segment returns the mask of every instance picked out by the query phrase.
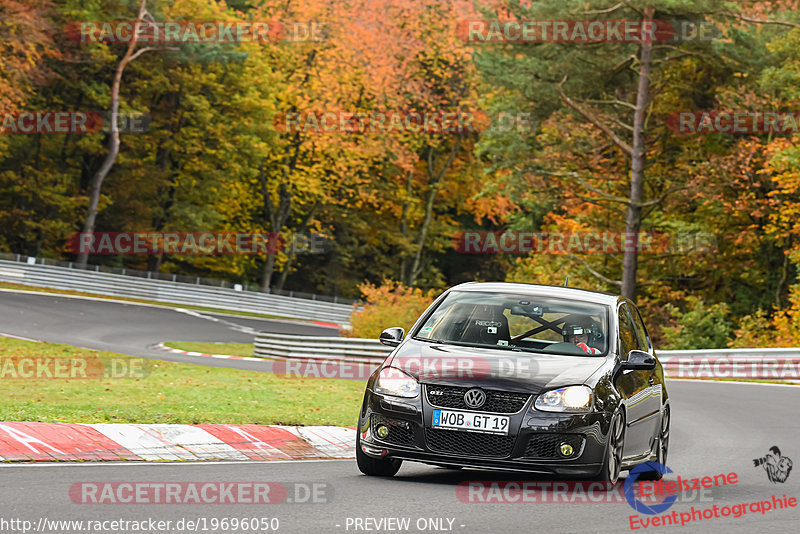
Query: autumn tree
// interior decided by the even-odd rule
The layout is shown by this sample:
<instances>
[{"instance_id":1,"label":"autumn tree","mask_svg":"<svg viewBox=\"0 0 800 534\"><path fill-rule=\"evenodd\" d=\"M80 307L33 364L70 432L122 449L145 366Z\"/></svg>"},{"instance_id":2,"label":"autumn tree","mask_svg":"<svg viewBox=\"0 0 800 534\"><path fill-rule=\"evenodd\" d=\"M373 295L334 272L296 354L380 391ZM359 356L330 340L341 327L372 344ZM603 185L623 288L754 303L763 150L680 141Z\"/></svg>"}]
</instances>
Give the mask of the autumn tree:
<instances>
[{"instance_id":1,"label":"autumn tree","mask_svg":"<svg viewBox=\"0 0 800 534\"><path fill-rule=\"evenodd\" d=\"M669 165L683 145L666 127L667 116L684 103L697 110L702 90L734 74L740 51L721 40L729 28L726 24L740 14L720 1L693 2L668 0L618 3L594 2L531 3L524 6L512 3L494 12L502 20L564 20L601 21L628 20L655 24L655 38L640 38L632 42L580 42L545 42L522 44L485 45L476 58L488 81L502 85L516 100L520 108L532 109L541 122L540 135L523 140L523 153L516 142L513 153L485 139L482 152L503 180L527 182L540 191L558 191L556 196L530 194L535 205L554 210L550 221L563 221L565 213L584 214L582 226L620 230L635 236L644 228L657 229L669 199L692 185L690 174L671 172ZM592 259L575 258L571 260L606 286L616 288L628 297L635 297L641 258L636 247L628 247L620 259L604 257L602 266ZM713 39L683 39L683 21L711 25ZM643 226L649 216L651 224ZM678 33L663 30L675 28Z\"/></svg>"}]
</instances>

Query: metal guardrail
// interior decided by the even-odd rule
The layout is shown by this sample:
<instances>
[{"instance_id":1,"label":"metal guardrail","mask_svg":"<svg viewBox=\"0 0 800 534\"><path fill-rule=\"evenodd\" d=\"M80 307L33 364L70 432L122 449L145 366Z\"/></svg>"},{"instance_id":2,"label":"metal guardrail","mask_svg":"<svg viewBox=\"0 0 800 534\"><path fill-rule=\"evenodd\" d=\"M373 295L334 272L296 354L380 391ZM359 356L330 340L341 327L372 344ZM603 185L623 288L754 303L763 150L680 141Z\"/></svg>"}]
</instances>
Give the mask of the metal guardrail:
<instances>
[{"instance_id":1,"label":"metal guardrail","mask_svg":"<svg viewBox=\"0 0 800 534\"><path fill-rule=\"evenodd\" d=\"M379 340L355 338L321 337L286 335L262 332L256 336L254 355L258 357L285 359L330 360L363 363L380 364L394 348L381 345Z\"/></svg>"},{"instance_id":2,"label":"metal guardrail","mask_svg":"<svg viewBox=\"0 0 800 534\"><path fill-rule=\"evenodd\" d=\"M743 358L785 358L800 357L800 348L742 348L738 349L713 349L691 350L662 350L656 351L660 360L684 357L699 358L732 358L736 359Z\"/></svg>"},{"instance_id":3,"label":"metal guardrail","mask_svg":"<svg viewBox=\"0 0 800 534\"><path fill-rule=\"evenodd\" d=\"M0 259L19 263L65 267L71 269L116 274L131 277L185 283L190 284L235 289L241 291L252 292L306 299L345 304L358 304L358 301L333 296L323 295L292 290L286 290L273 288L263 291L259 285L253 284L232 282L225 280L189 275L183 275L175 273L156 272L104 265L90 264L83 269L78 267L74 262L64 261L48 258L40 258L16 254L0 252Z\"/></svg>"},{"instance_id":4,"label":"metal guardrail","mask_svg":"<svg viewBox=\"0 0 800 534\"><path fill-rule=\"evenodd\" d=\"M704 366L720 377L731 377L796 380L800 377L796 374L800 369L800 348L756 348L748 349L674 350L656 351L668 377L705 377L703 373ZM375 339L296 336L261 332L256 338L254 356L281 359L327 360L379 364L392 352L393 348L382 345ZM794 370L795 375L785 376L786 369ZM740 371L746 375L739 375L736 371Z\"/></svg>"},{"instance_id":5,"label":"metal guardrail","mask_svg":"<svg viewBox=\"0 0 800 534\"><path fill-rule=\"evenodd\" d=\"M680 378L739 378L796 381L800 380L800 348L748 348L746 349L718 349L658 351L666 376Z\"/></svg>"},{"instance_id":6,"label":"metal guardrail","mask_svg":"<svg viewBox=\"0 0 800 534\"><path fill-rule=\"evenodd\" d=\"M50 288L79 291L104 295L142 299L159 302L199 306L234 311L277 315L286 317L324 321L344 325L349 323L353 305L289 297L285 296L220 287L135 277L97 271L74 269L66 267L0 260L0 281Z\"/></svg>"}]
</instances>

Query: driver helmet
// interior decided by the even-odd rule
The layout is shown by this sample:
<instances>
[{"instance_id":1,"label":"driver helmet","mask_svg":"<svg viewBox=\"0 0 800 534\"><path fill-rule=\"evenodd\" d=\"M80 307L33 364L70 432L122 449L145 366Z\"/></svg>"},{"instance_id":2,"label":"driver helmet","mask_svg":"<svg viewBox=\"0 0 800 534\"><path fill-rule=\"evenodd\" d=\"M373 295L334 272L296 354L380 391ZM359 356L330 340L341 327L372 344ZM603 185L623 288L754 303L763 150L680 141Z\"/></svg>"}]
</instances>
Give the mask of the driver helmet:
<instances>
[{"instance_id":1,"label":"driver helmet","mask_svg":"<svg viewBox=\"0 0 800 534\"><path fill-rule=\"evenodd\" d=\"M574 316L567 320L562 328L562 334L565 342L571 342L573 336L587 334L587 340L591 340L593 335L598 333L595 322L589 316Z\"/></svg>"}]
</instances>

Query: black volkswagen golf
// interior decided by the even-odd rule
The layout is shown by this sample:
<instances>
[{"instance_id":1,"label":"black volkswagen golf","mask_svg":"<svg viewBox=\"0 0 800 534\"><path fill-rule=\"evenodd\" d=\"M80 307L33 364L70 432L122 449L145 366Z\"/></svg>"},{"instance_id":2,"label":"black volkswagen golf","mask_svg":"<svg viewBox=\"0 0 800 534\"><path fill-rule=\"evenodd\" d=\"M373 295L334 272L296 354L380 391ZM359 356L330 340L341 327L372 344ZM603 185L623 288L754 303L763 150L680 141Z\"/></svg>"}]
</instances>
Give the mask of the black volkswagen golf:
<instances>
[{"instance_id":1,"label":"black volkswagen golf","mask_svg":"<svg viewBox=\"0 0 800 534\"><path fill-rule=\"evenodd\" d=\"M622 471L647 461L665 465L669 442L670 412L663 371L639 312L629 299L595 292L559 287L506 283L467 283L447 290L423 313L405 338L402 328L389 328L380 335L381 343L397 347L369 379L359 418L356 451L358 468L366 475L393 476L405 460L455 468L467 467L531 472L549 475L588 477L614 484ZM653 469L640 478L658 479L662 475L653 463Z\"/></svg>"}]
</instances>

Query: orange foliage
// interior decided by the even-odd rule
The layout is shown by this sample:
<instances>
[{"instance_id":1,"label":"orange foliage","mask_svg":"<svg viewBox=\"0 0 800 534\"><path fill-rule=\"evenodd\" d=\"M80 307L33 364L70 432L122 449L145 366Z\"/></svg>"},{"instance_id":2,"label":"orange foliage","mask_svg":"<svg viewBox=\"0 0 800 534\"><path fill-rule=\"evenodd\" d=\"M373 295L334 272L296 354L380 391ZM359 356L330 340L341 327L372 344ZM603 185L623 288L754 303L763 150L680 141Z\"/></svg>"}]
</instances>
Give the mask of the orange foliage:
<instances>
[{"instance_id":1,"label":"orange foliage","mask_svg":"<svg viewBox=\"0 0 800 534\"><path fill-rule=\"evenodd\" d=\"M379 287L369 283L360 284L359 288L367 302L364 306L363 311L352 314L351 321L352 331L343 332L347 337L368 338L377 338L383 330L390 327L399 326L408 331L417 319L436 297L438 292L434 290L424 292L420 289L409 288L399 283L386 280Z\"/></svg>"},{"instance_id":2,"label":"orange foliage","mask_svg":"<svg viewBox=\"0 0 800 534\"><path fill-rule=\"evenodd\" d=\"M47 17L51 3L38 0L3 0L0 4L0 110L21 105L29 94L30 83L40 83L44 81L46 70L42 65L44 58L55 57L59 54L53 47L52 37L53 29Z\"/></svg>"}]
</instances>

